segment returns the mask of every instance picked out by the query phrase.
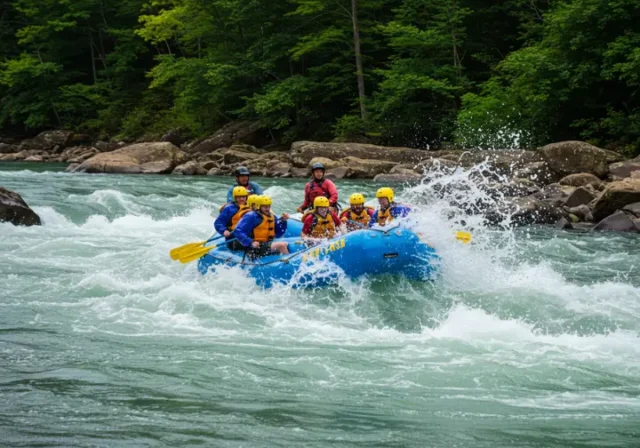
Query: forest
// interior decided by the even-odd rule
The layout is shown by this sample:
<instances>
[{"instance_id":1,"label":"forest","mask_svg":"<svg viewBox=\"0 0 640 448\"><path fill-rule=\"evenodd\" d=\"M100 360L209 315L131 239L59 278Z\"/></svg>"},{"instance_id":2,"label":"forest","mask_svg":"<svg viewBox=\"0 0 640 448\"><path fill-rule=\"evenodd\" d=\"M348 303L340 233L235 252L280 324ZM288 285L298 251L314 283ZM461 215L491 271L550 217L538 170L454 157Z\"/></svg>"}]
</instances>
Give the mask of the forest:
<instances>
[{"instance_id":1,"label":"forest","mask_svg":"<svg viewBox=\"0 0 640 448\"><path fill-rule=\"evenodd\" d=\"M28 135L46 129L66 128L101 138L148 139L174 128L193 138L210 134L221 126L235 120L256 120L280 145L303 139L365 139L383 144L428 148L455 146L470 148L531 147L558 140L579 139L630 155L640 154L640 1L634 0L81 0L4 0L0 5L0 134Z\"/></svg>"}]
</instances>

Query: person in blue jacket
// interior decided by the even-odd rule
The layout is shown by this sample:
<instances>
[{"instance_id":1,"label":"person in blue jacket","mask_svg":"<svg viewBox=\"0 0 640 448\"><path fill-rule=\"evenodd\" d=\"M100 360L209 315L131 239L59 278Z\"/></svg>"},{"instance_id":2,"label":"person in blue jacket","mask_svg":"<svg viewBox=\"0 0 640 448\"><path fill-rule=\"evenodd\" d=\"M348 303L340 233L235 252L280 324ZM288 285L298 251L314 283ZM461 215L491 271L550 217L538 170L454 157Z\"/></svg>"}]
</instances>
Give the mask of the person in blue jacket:
<instances>
[{"instance_id":1,"label":"person in blue jacket","mask_svg":"<svg viewBox=\"0 0 640 448\"><path fill-rule=\"evenodd\" d=\"M239 166L235 171L236 186L242 186L247 190L249 195L262 195L263 191L259 184L255 182L249 181L250 172L245 166ZM227 198L227 202L233 202L233 189L235 186L228 190Z\"/></svg>"},{"instance_id":2,"label":"person in blue jacket","mask_svg":"<svg viewBox=\"0 0 640 448\"><path fill-rule=\"evenodd\" d=\"M405 205L394 203L394 193L392 189L388 187L382 187L377 191L376 196L379 202L380 208L374 212L369 223L369 227L372 227L376 224L383 226L393 220L394 218L405 217L410 213L411 208Z\"/></svg>"},{"instance_id":3,"label":"person in blue jacket","mask_svg":"<svg viewBox=\"0 0 640 448\"><path fill-rule=\"evenodd\" d=\"M232 239L231 234L234 230L243 216L251 210L247 204L248 196L247 190L241 186L235 186L232 192L232 201L226 204L221 207L219 215L214 222L214 228L219 234L224 236L226 241ZM228 243L229 250L243 250L244 247L236 240Z\"/></svg>"},{"instance_id":4,"label":"person in blue jacket","mask_svg":"<svg viewBox=\"0 0 640 448\"><path fill-rule=\"evenodd\" d=\"M285 254L289 254L287 242L282 241L278 242L273 242L274 239L283 236L287 228L287 222L289 215L285 213L279 218L274 215L270 210L272 203L270 196L259 195L255 200L256 205L259 209L247 213L240 220L234 231L235 236L245 249L246 253L250 259L254 259L275 253Z\"/></svg>"}]
</instances>

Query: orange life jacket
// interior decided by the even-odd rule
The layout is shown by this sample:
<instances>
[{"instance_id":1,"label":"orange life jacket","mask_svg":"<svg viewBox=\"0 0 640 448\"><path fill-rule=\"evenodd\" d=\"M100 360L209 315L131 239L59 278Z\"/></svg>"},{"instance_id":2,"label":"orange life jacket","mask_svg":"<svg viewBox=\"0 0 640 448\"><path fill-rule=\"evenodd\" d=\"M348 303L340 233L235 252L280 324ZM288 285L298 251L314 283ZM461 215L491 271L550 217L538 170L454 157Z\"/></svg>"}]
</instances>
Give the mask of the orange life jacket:
<instances>
[{"instance_id":1,"label":"orange life jacket","mask_svg":"<svg viewBox=\"0 0 640 448\"><path fill-rule=\"evenodd\" d=\"M270 211L267 216L261 212L256 212L262 217L262 221L259 225L254 228L252 232L252 236L253 240L262 243L266 242L271 241L275 238L275 219L274 215Z\"/></svg>"},{"instance_id":2,"label":"orange life jacket","mask_svg":"<svg viewBox=\"0 0 640 448\"><path fill-rule=\"evenodd\" d=\"M313 221L310 236L314 238L331 238L335 235L336 231L336 226L334 221L330 212L324 218L320 215L314 212L307 212L303 218L303 222L309 214L313 214Z\"/></svg>"},{"instance_id":3,"label":"orange life jacket","mask_svg":"<svg viewBox=\"0 0 640 448\"><path fill-rule=\"evenodd\" d=\"M391 206L390 206L385 210L383 211L378 209L377 222L379 225L383 226L387 223L392 221L393 217L390 212L391 208Z\"/></svg>"},{"instance_id":4,"label":"orange life jacket","mask_svg":"<svg viewBox=\"0 0 640 448\"><path fill-rule=\"evenodd\" d=\"M346 209L340 216L345 217L349 220L357 222L367 227L369 223L371 219L369 214L369 210L375 210L371 207L365 206L359 214L355 212L350 208Z\"/></svg>"},{"instance_id":5,"label":"orange life jacket","mask_svg":"<svg viewBox=\"0 0 640 448\"><path fill-rule=\"evenodd\" d=\"M237 204L239 210L233 215L231 219L227 225L227 231L233 231L242 217L251 210L248 206L244 205ZM220 208L220 212L226 207L232 203L227 203Z\"/></svg>"}]
</instances>

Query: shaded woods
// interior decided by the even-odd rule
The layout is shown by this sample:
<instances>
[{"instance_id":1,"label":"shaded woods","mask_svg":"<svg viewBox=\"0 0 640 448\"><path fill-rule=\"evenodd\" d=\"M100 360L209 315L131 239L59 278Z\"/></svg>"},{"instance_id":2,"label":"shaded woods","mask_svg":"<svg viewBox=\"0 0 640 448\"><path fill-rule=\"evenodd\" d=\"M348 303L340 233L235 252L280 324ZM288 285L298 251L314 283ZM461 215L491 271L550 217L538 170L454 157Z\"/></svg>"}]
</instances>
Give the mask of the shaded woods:
<instances>
[{"instance_id":1,"label":"shaded woods","mask_svg":"<svg viewBox=\"0 0 640 448\"><path fill-rule=\"evenodd\" d=\"M205 135L236 119L257 120L276 142L288 143L297 139L331 139L335 137L369 139L384 144L440 147L452 144L468 147L526 147L567 139L580 139L632 155L640 151L640 3L635 0L507 0L503 1L455 0L7 0L0 4L0 126L2 133L23 135L53 128L66 128L104 138L149 138L175 128L191 138Z\"/></svg>"}]
</instances>

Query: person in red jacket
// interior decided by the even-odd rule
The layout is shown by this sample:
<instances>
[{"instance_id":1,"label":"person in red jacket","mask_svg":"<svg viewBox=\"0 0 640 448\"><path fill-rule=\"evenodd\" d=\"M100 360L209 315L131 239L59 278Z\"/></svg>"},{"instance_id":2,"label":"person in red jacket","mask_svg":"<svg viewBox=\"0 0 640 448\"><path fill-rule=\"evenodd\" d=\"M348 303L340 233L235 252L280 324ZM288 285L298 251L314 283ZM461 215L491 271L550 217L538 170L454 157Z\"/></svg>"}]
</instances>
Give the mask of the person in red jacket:
<instances>
[{"instance_id":1,"label":"person in red jacket","mask_svg":"<svg viewBox=\"0 0 640 448\"><path fill-rule=\"evenodd\" d=\"M321 163L314 163L311 168L312 170L312 180L305 185L304 197L304 201L301 206L297 208L298 212L302 213L309 209L313 208L314 201L316 197L324 197L328 199L333 211L337 211L338 201L338 192L334 183L330 180L325 178L325 166Z\"/></svg>"},{"instance_id":2,"label":"person in red jacket","mask_svg":"<svg viewBox=\"0 0 640 448\"><path fill-rule=\"evenodd\" d=\"M315 198L313 211L307 212L303 218L302 238L308 240L321 239L325 238L329 239L334 237L337 233L345 230L339 218L336 213L330 210L330 204L327 198L321 196Z\"/></svg>"}]
</instances>

